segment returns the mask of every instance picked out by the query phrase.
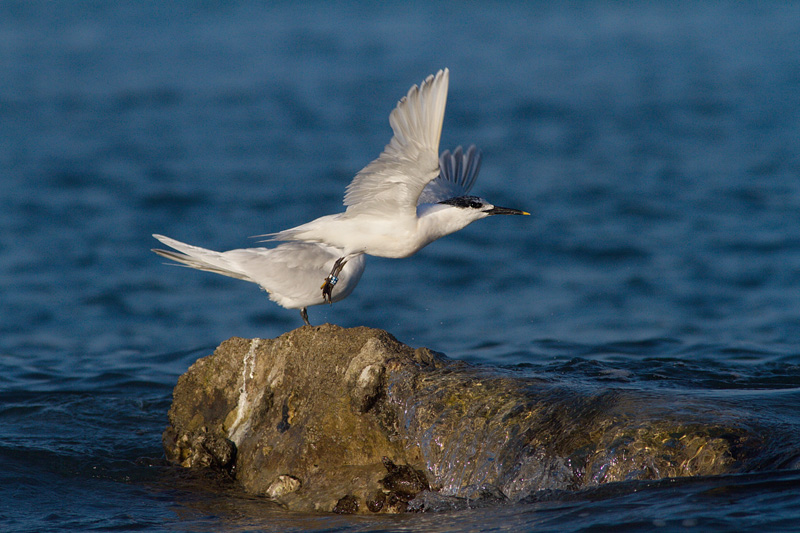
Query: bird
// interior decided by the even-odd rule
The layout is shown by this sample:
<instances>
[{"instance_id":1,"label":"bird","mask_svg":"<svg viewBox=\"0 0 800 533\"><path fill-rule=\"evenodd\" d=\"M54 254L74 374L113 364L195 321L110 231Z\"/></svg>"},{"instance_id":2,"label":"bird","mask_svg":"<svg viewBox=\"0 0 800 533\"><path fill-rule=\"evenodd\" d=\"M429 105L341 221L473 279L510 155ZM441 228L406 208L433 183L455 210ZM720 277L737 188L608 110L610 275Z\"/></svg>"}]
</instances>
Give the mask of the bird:
<instances>
[{"instance_id":1,"label":"bird","mask_svg":"<svg viewBox=\"0 0 800 533\"><path fill-rule=\"evenodd\" d=\"M439 147L449 84L449 68L428 76L420 85L414 85L390 113L389 120L394 135L377 159L358 172L346 189L344 198L345 212L323 216L302 225L274 233L259 235L268 241L311 242L325 244L342 251L320 287L325 302L332 302L332 291L347 263L365 254L388 258L404 258L412 255L435 240L462 229L474 221L494 215L530 215L526 211L496 206L480 197L465 194L440 200L423 196L424 189L439 176Z\"/></svg>"},{"instance_id":2,"label":"bird","mask_svg":"<svg viewBox=\"0 0 800 533\"><path fill-rule=\"evenodd\" d=\"M255 283L268 292L270 299L286 309L299 309L304 324L310 326L307 310L309 306L341 301L352 293L364 272L366 259L363 254L353 258L344 265L338 275L338 283L327 300L319 289L319 280L325 277L342 254L342 250L323 243L303 242L287 242L272 248L261 247L237 249L220 252L191 245L154 233L153 237L174 250L152 249L157 254L181 265ZM427 185L420 196L420 202L435 202L467 194L473 185L480 169L481 152L472 144L465 152L460 145L452 151L446 150L439 157L439 176Z\"/></svg>"}]
</instances>

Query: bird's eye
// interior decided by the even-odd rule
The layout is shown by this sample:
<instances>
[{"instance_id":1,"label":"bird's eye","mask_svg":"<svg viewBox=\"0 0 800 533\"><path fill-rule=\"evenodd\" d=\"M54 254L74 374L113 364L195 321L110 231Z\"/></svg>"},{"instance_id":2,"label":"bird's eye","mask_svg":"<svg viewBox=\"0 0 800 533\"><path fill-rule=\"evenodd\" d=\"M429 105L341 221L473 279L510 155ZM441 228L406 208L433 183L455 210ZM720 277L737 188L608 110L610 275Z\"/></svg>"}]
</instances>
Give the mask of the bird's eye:
<instances>
[{"instance_id":1,"label":"bird's eye","mask_svg":"<svg viewBox=\"0 0 800 533\"><path fill-rule=\"evenodd\" d=\"M469 206L470 208L479 209L483 206L483 204L479 202L475 201L471 201L469 204Z\"/></svg>"}]
</instances>

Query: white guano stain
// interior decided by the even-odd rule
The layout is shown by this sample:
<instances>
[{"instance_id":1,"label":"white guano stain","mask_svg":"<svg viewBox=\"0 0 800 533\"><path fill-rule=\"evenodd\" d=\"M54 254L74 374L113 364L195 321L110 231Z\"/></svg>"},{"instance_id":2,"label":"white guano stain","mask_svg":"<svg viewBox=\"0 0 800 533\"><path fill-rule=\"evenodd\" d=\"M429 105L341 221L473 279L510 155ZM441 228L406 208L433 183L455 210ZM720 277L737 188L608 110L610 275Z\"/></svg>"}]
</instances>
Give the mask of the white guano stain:
<instances>
[{"instance_id":1,"label":"white guano stain","mask_svg":"<svg viewBox=\"0 0 800 533\"><path fill-rule=\"evenodd\" d=\"M250 412L251 403L248 399L247 388L247 383L253 379L255 366L255 353L261 341L259 338L253 338L251 342L250 346L243 359L242 370L242 383L236 409L237 409L236 417L228 431L228 438L238 446L243 436L249 428L249 418L247 418L247 423L244 423L246 414Z\"/></svg>"}]
</instances>

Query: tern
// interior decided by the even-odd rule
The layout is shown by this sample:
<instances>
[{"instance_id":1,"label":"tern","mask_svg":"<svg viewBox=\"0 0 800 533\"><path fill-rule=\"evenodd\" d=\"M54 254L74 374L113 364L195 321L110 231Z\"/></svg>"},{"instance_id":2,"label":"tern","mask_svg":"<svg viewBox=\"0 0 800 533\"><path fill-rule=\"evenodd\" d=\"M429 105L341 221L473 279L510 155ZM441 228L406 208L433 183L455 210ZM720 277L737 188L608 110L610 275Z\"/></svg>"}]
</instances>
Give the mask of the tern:
<instances>
[{"instance_id":1,"label":"tern","mask_svg":"<svg viewBox=\"0 0 800 533\"><path fill-rule=\"evenodd\" d=\"M298 309L305 324L310 325L306 307L340 301L352 293L359 281L365 268L365 255L358 255L344 265L338 274L338 282L327 299L320 290L319 283L332 270L335 263L342 254L342 250L323 243L291 242L284 243L274 248L246 248L219 252L187 244L156 233L155 238L173 250L153 249L157 254L185 266L255 283L267 291L271 300L288 309ZM461 197L467 194L473 186L480 168L481 154L473 144L465 153L460 146L451 153L448 149L439 158L439 176L425 187L419 199L420 203L434 203L455 197Z\"/></svg>"},{"instance_id":2,"label":"tern","mask_svg":"<svg viewBox=\"0 0 800 533\"><path fill-rule=\"evenodd\" d=\"M445 68L434 75L429 76L418 86L414 84L388 117L394 135L378 158L361 170L347 187L344 199L346 210L342 213L324 216L296 227L275 233L262 235L268 240L321 243L342 251L320 287L324 301L332 303L332 291L347 263L364 254L389 258L402 258L410 256L437 239L462 229L474 221L494 215L529 215L524 211L496 206L481 197L462 195L441 200L423 197L424 189L439 176L439 146L449 83L449 70Z\"/></svg>"}]
</instances>

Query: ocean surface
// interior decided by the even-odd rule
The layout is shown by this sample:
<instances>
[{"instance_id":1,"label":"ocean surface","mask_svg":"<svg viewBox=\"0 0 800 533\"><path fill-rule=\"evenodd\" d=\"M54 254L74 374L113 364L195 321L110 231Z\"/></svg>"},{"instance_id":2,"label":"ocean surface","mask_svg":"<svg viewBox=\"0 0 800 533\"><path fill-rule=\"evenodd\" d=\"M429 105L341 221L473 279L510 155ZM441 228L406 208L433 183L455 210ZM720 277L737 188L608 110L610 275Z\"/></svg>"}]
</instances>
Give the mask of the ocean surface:
<instances>
[{"instance_id":1,"label":"ocean surface","mask_svg":"<svg viewBox=\"0 0 800 533\"><path fill-rule=\"evenodd\" d=\"M441 149L474 143L483 150L483 166L474 192L496 204L528 210L532 217L496 217L480 221L402 260L370 258L356 293L340 303L308 309L311 322L384 328L412 347L423 346L472 363L568 382L586 381L682 398L723 398L788 436L800 437L800 2L423 2L345 3L242 2L43 2L0 2L0 531L647 531L651 530L792 531L800 520L800 438L769 443L777 460L753 472L718 477L624 483L517 504L457 512L365 517L289 514L226 483L164 464L160 439L176 380L194 361L231 336L272 338L301 325L298 311L281 309L250 283L170 266L151 252L154 232L218 251L254 245L250 236L283 229L342 209L342 192L354 174L379 154L391 136L387 115L409 87L445 66L452 72Z\"/></svg>"}]
</instances>

